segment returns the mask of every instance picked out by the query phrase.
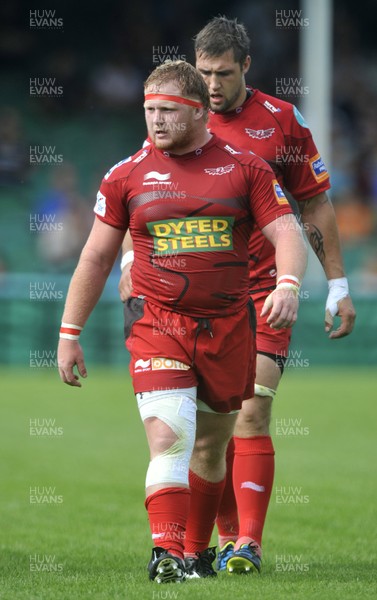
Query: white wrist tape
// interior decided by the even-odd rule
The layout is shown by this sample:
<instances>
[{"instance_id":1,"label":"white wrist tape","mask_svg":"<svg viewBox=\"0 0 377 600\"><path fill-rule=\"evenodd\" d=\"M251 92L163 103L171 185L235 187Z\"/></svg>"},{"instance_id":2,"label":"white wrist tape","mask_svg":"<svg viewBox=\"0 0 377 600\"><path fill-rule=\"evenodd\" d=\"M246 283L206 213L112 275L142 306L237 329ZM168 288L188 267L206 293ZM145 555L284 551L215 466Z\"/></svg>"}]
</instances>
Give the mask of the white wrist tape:
<instances>
[{"instance_id":1,"label":"white wrist tape","mask_svg":"<svg viewBox=\"0 0 377 600\"><path fill-rule=\"evenodd\" d=\"M292 275L280 275L277 281L277 285L278 284L281 282L288 280L291 282L295 283L300 287L301 284L299 279L296 276Z\"/></svg>"},{"instance_id":2,"label":"white wrist tape","mask_svg":"<svg viewBox=\"0 0 377 600\"><path fill-rule=\"evenodd\" d=\"M134 251L132 250L128 251L122 256L121 263L120 266L122 272L124 268L128 263L135 261L134 260Z\"/></svg>"},{"instance_id":3,"label":"white wrist tape","mask_svg":"<svg viewBox=\"0 0 377 600\"><path fill-rule=\"evenodd\" d=\"M66 323L62 322L59 334L59 337L65 339L76 341L79 339L80 334L83 329L81 326L73 325L75 324Z\"/></svg>"},{"instance_id":4,"label":"white wrist tape","mask_svg":"<svg viewBox=\"0 0 377 600\"><path fill-rule=\"evenodd\" d=\"M349 290L348 281L346 277L345 277L328 280L328 285L329 291L326 303L326 309L331 315L333 318L338 312L338 302L344 298L349 295Z\"/></svg>"},{"instance_id":5,"label":"white wrist tape","mask_svg":"<svg viewBox=\"0 0 377 600\"><path fill-rule=\"evenodd\" d=\"M290 275L283 275L278 278L277 283L276 290L284 289L293 291L297 296L298 294L300 289L300 285L301 285L299 280L296 276Z\"/></svg>"},{"instance_id":6,"label":"white wrist tape","mask_svg":"<svg viewBox=\"0 0 377 600\"><path fill-rule=\"evenodd\" d=\"M292 291L295 295L297 297L299 293L300 287L300 282L298 278L294 276L290 275L283 275L278 278L276 287L267 297L264 304L263 309L267 308L269 310L273 305L273 294L278 290L287 290Z\"/></svg>"}]
</instances>

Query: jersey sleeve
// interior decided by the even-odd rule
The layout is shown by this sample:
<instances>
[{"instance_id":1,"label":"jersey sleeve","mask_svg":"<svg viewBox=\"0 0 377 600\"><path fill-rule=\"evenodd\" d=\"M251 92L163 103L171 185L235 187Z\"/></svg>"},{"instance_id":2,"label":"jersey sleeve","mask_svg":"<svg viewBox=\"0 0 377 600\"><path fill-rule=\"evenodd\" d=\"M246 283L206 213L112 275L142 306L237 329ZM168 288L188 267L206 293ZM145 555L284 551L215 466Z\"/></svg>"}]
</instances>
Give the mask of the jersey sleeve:
<instances>
[{"instance_id":1,"label":"jersey sleeve","mask_svg":"<svg viewBox=\"0 0 377 600\"><path fill-rule=\"evenodd\" d=\"M100 220L118 229L127 230L129 225L129 215L126 202L127 198L126 186L123 179L119 179L114 181L108 181L104 178L98 191L94 212Z\"/></svg>"},{"instance_id":2,"label":"jersey sleeve","mask_svg":"<svg viewBox=\"0 0 377 600\"><path fill-rule=\"evenodd\" d=\"M285 112L283 125L285 141L284 147L281 150L281 156L277 157L283 168L284 176L284 185L297 201L302 201L308 199L329 189L330 185L329 175L323 160L320 155L314 142L309 128L301 114L295 106L291 105L289 110Z\"/></svg>"},{"instance_id":3,"label":"jersey sleeve","mask_svg":"<svg viewBox=\"0 0 377 600\"><path fill-rule=\"evenodd\" d=\"M260 230L261 229L282 215L293 213L292 209L272 170L260 160L260 166L256 167L250 166L251 183L250 198L250 204L253 216Z\"/></svg>"}]
</instances>

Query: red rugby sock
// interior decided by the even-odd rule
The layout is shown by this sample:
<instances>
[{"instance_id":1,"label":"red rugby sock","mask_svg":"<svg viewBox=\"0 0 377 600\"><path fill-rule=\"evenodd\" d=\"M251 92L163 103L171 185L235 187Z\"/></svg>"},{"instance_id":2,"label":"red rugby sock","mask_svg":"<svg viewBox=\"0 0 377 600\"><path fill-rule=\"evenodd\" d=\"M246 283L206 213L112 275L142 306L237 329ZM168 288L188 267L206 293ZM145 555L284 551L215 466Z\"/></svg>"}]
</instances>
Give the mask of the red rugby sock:
<instances>
[{"instance_id":1,"label":"red rugby sock","mask_svg":"<svg viewBox=\"0 0 377 600\"><path fill-rule=\"evenodd\" d=\"M240 528L238 541L235 548L238 548L243 543L253 540L261 545L263 529L269 503L274 477L274 447L270 436L254 436L249 438L234 437L235 445L235 453L233 475L233 480L239 515Z\"/></svg>"},{"instance_id":2,"label":"red rugby sock","mask_svg":"<svg viewBox=\"0 0 377 600\"><path fill-rule=\"evenodd\" d=\"M190 501L190 493L189 489L181 487L173 487L160 490L148 496L145 502L145 506L148 512L149 521L154 545L165 549L172 554L183 558L183 554L186 524L189 511Z\"/></svg>"},{"instance_id":3,"label":"red rugby sock","mask_svg":"<svg viewBox=\"0 0 377 600\"><path fill-rule=\"evenodd\" d=\"M237 541L239 529L238 518L238 514L236 500L234 493L233 482L234 441L232 437L227 447L226 460L226 481L218 512L216 523L218 529L219 543L219 547L222 548L228 541Z\"/></svg>"},{"instance_id":4,"label":"red rugby sock","mask_svg":"<svg viewBox=\"0 0 377 600\"><path fill-rule=\"evenodd\" d=\"M190 470L189 473L189 480L191 492L191 498L189 518L187 522L185 546L185 556L194 556L196 552L201 552L206 549L209 545L218 509L225 483L225 479L219 482L213 483L202 478Z\"/></svg>"}]
</instances>

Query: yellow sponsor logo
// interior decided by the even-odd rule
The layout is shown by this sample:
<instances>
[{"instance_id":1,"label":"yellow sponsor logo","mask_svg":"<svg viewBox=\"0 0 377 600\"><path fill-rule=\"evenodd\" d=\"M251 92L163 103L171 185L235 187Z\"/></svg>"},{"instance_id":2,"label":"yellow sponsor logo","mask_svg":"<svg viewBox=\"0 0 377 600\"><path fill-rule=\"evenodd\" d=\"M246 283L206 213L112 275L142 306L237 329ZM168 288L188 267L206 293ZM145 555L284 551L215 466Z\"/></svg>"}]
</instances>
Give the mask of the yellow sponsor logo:
<instances>
[{"instance_id":1,"label":"yellow sponsor logo","mask_svg":"<svg viewBox=\"0 0 377 600\"><path fill-rule=\"evenodd\" d=\"M174 219L147 223L148 230L154 239L154 248L155 252L162 255L170 253L215 251L222 250L233 250L233 241L232 232L234 221L234 217L200 217L194 218Z\"/></svg>"},{"instance_id":2,"label":"yellow sponsor logo","mask_svg":"<svg viewBox=\"0 0 377 600\"><path fill-rule=\"evenodd\" d=\"M153 357L151 361L152 370L182 370L186 371L191 368L189 366L179 361L173 359L158 357Z\"/></svg>"}]
</instances>

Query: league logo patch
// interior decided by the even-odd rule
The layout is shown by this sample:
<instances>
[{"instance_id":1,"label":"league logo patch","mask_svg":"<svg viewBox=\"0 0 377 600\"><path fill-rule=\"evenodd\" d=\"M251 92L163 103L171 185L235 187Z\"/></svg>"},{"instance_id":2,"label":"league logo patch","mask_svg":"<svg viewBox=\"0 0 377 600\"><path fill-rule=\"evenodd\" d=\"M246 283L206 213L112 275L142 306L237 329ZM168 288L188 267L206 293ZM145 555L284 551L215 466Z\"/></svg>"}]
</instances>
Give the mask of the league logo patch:
<instances>
[{"instance_id":1,"label":"league logo patch","mask_svg":"<svg viewBox=\"0 0 377 600\"><path fill-rule=\"evenodd\" d=\"M319 153L318 153L309 160L311 170L314 177L317 182L321 182L329 177L328 172L324 163Z\"/></svg>"},{"instance_id":2,"label":"league logo patch","mask_svg":"<svg viewBox=\"0 0 377 600\"><path fill-rule=\"evenodd\" d=\"M212 168L204 169L204 170L207 174L215 176L216 175L222 175L230 173L235 167L235 164L229 164L229 165L217 167L218 168Z\"/></svg>"},{"instance_id":3,"label":"league logo patch","mask_svg":"<svg viewBox=\"0 0 377 600\"><path fill-rule=\"evenodd\" d=\"M99 191L98 191L96 200L96 204L94 208L94 212L100 216L104 217L106 213L106 197Z\"/></svg>"},{"instance_id":4,"label":"league logo patch","mask_svg":"<svg viewBox=\"0 0 377 600\"><path fill-rule=\"evenodd\" d=\"M281 109L274 106L269 102L267 100L264 102L264 106L272 113L281 112Z\"/></svg>"},{"instance_id":5,"label":"league logo patch","mask_svg":"<svg viewBox=\"0 0 377 600\"><path fill-rule=\"evenodd\" d=\"M227 145L223 148L226 149L230 154L234 155L238 154L242 154L242 152L241 151L237 151L230 146L231 145Z\"/></svg>"},{"instance_id":6,"label":"league logo patch","mask_svg":"<svg viewBox=\"0 0 377 600\"><path fill-rule=\"evenodd\" d=\"M273 189L276 200L277 201L279 205L284 205L289 204L289 203L280 185L276 179L273 179L272 183L273 185Z\"/></svg>"},{"instance_id":7,"label":"league logo patch","mask_svg":"<svg viewBox=\"0 0 377 600\"><path fill-rule=\"evenodd\" d=\"M146 150L144 150L138 157L133 160L134 163L138 163L142 161L148 154L148 151Z\"/></svg>"},{"instance_id":8,"label":"league logo patch","mask_svg":"<svg viewBox=\"0 0 377 600\"><path fill-rule=\"evenodd\" d=\"M258 140L270 138L274 133L275 132L275 128L270 128L265 130L261 129L262 130L257 130L246 128L245 127L245 131L251 138L256 139L260 139Z\"/></svg>"}]
</instances>

